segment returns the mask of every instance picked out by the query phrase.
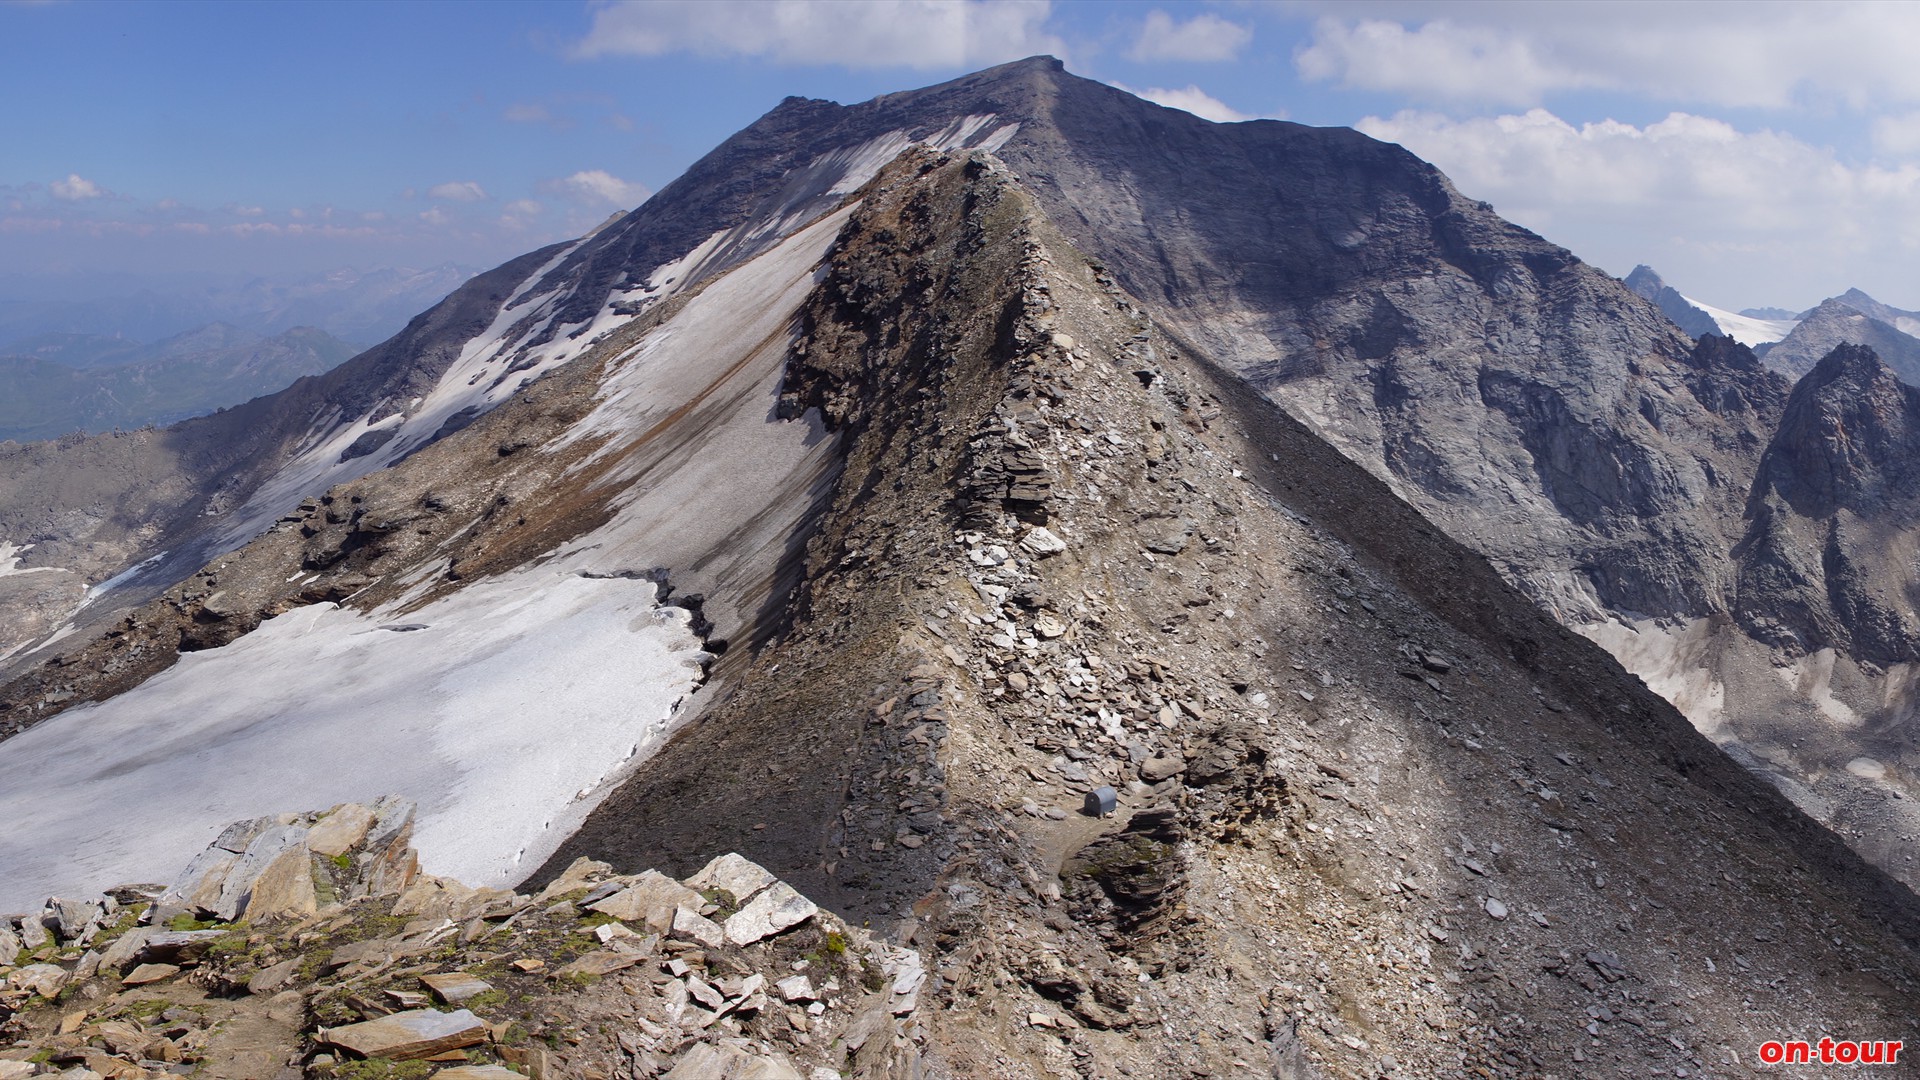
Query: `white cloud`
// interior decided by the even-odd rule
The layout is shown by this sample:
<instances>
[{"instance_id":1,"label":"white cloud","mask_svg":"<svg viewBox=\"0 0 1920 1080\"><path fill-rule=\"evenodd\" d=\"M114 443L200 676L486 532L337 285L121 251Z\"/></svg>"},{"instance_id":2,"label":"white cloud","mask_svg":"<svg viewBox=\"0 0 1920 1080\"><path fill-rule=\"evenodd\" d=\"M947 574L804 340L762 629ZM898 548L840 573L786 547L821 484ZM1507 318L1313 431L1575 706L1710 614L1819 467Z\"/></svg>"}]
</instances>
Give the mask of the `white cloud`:
<instances>
[{"instance_id":1,"label":"white cloud","mask_svg":"<svg viewBox=\"0 0 1920 1080\"><path fill-rule=\"evenodd\" d=\"M1167 107L1186 111L1207 120L1219 123L1237 122L1255 119L1285 119L1285 111L1260 114L1249 114L1236 109L1207 93L1196 85L1190 84L1183 88L1166 88L1154 87L1138 89L1120 82L1109 82L1112 86L1151 102Z\"/></svg>"},{"instance_id":2,"label":"white cloud","mask_svg":"<svg viewBox=\"0 0 1920 1080\"><path fill-rule=\"evenodd\" d=\"M644 201L652 192L643 185L623 180L603 170L594 169L577 172L568 177L544 182L541 188L575 201L629 207Z\"/></svg>"},{"instance_id":3,"label":"white cloud","mask_svg":"<svg viewBox=\"0 0 1920 1080\"><path fill-rule=\"evenodd\" d=\"M594 12L592 29L574 50L582 58L614 55L655 56L681 51L711 57L736 56L770 59L779 63L870 68L903 67L921 69L983 66L1041 53L1064 54L1064 43L1043 28L1052 10L1047 0L656 0L606 4Z\"/></svg>"},{"instance_id":4,"label":"white cloud","mask_svg":"<svg viewBox=\"0 0 1920 1080\"><path fill-rule=\"evenodd\" d=\"M1532 104L1555 92L1597 89L1725 106L1778 107L1798 103L1920 102L1920 6L1844 0L1744 5L1672 4L1637 9L1606 0L1573 0L1533 5L1464 0L1416 3L1316 1L1303 5L1324 14L1294 58L1301 77L1366 90L1402 93L1429 100Z\"/></svg>"},{"instance_id":5,"label":"white cloud","mask_svg":"<svg viewBox=\"0 0 1920 1080\"><path fill-rule=\"evenodd\" d=\"M436 185L427 190L430 198L463 202L480 201L488 198L487 194L479 183L474 181L454 181Z\"/></svg>"},{"instance_id":6,"label":"white cloud","mask_svg":"<svg viewBox=\"0 0 1920 1080\"><path fill-rule=\"evenodd\" d=\"M1492 201L1501 214L1618 273L1642 260L1656 264L1667 278L1724 307L1808 303L1852 285L1891 291L1887 301L1901 307L1919 302L1908 269L1920 252L1920 165L1849 165L1827 149L1769 130L1743 131L1717 119L1677 112L1644 128L1609 120L1575 127L1543 108L1524 113L1456 120L1430 112L1404 111L1389 118L1369 117L1354 125L1369 135L1402 145L1446 171L1465 195ZM1815 295L1800 297L1754 296L1791 278Z\"/></svg>"},{"instance_id":7,"label":"white cloud","mask_svg":"<svg viewBox=\"0 0 1920 1080\"><path fill-rule=\"evenodd\" d=\"M509 202L504 208L507 213L525 216L534 215L540 213L542 208L538 202L526 198Z\"/></svg>"},{"instance_id":8,"label":"white cloud","mask_svg":"<svg viewBox=\"0 0 1920 1080\"><path fill-rule=\"evenodd\" d=\"M436 206L418 214L418 219L428 225L437 227L449 224L453 218L442 208Z\"/></svg>"},{"instance_id":9,"label":"white cloud","mask_svg":"<svg viewBox=\"0 0 1920 1080\"><path fill-rule=\"evenodd\" d=\"M1250 114L1240 112L1208 94L1195 85L1177 89L1153 88L1131 92L1144 99L1166 107L1183 110L1205 119L1220 123L1244 121L1257 118Z\"/></svg>"},{"instance_id":10,"label":"white cloud","mask_svg":"<svg viewBox=\"0 0 1920 1080\"><path fill-rule=\"evenodd\" d=\"M49 191L55 198L68 201L76 201L102 197L107 193L95 183L80 176L76 173L72 173L65 179L52 182L49 186Z\"/></svg>"},{"instance_id":11,"label":"white cloud","mask_svg":"<svg viewBox=\"0 0 1920 1080\"><path fill-rule=\"evenodd\" d=\"M1920 111L1904 115L1879 117L1873 123L1871 132L1874 148L1882 153L1897 157L1920 156Z\"/></svg>"},{"instance_id":12,"label":"white cloud","mask_svg":"<svg viewBox=\"0 0 1920 1080\"><path fill-rule=\"evenodd\" d=\"M1149 12L1128 55L1134 61L1229 61L1235 59L1252 38L1252 29L1209 13L1199 15L1184 22L1177 22L1165 12L1156 10Z\"/></svg>"}]
</instances>

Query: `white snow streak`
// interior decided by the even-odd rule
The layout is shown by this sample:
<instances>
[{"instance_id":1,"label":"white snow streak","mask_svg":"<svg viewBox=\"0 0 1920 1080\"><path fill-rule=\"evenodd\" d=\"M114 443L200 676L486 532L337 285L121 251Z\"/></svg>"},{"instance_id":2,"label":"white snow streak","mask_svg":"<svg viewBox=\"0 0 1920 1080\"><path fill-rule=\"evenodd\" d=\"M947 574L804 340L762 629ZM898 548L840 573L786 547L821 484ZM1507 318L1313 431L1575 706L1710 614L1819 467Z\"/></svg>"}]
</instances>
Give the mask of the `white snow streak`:
<instances>
[{"instance_id":1,"label":"white snow streak","mask_svg":"<svg viewBox=\"0 0 1920 1080\"><path fill-rule=\"evenodd\" d=\"M66 572L57 567L37 567L21 568L17 565L20 559L33 548L34 544L18 546L8 542L0 542L0 577L29 574L39 572Z\"/></svg>"},{"instance_id":2,"label":"white snow streak","mask_svg":"<svg viewBox=\"0 0 1920 1080\"><path fill-rule=\"evenodd\" d=\"M1798 324L1797 320L1762 320L1725 311L1691 298L1682 296L1686 301L1709 315L1724 334L1749 347L1782 340Z\"/></svg>"}]
</instances>

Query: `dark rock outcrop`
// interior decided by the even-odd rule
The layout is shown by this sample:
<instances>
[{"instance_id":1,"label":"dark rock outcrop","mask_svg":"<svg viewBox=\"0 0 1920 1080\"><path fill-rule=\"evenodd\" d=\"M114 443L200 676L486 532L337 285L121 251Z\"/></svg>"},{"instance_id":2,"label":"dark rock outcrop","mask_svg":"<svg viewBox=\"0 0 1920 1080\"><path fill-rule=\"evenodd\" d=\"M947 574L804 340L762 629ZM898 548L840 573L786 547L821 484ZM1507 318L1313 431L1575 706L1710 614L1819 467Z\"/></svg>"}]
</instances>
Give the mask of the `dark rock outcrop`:
<instances>
[{"instance_id":1,"label":"dark rock outcrop","mask_svg":"<svg viewBox=\"0 0 1920 1080\"><path fill-rule=\"evenodd\" d=\"M1912 571L1896 554L1905 541L1888 542L1912 527L1920 510L1920 390L1902 382L1867 346L1841 345L1821 360L1793 389L1777 431L1761 461L1752 500L1750 529L1736 552L1741 564L1739 615L1756 636L1800 653L1833 646L1880 665L1920 659L1920 629L1911 616Z\"/></svg>"},{"instance_id":2,"label":"dark rock outcrop","mask_svg":"<svg viewBox=\"0 0 1920 1080\"><path fill-rule=\"evenodd\" d=\"M1718 324L1708 313L1692 304L1681 294L1670 286L1650 267L1643 264L1636 266L1624 280L1628 288L1653 303L1681 329L1696 338L1723 333Z\"/></svg>"}]
</instances>

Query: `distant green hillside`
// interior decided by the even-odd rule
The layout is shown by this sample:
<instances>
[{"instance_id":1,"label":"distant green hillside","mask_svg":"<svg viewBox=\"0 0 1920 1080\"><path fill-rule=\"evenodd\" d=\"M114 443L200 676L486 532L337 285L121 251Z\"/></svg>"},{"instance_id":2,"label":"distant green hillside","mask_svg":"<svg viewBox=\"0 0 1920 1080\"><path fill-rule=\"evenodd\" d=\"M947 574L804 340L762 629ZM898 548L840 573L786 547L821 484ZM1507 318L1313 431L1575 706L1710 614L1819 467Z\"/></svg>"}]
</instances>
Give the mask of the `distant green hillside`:
<instances>
[{"instance_id":1,"label":"distant green hillside","mask_svg":"<svg viewBox=\"0 0 1920 1080\"><path fill-rule=\"evenodd\" d=\"M95 342L38 340L20 343L12 350L26 355L0 355L0 440L37 441L77 431L96 432L154 424L163 425L232 405L284 388L300 377L328 371L361 350L318 329L299 327L272 338L262 338L231 326L215 323L148 346L122 342L117 350L97 347Z\"/></svg>"}]
</instances>

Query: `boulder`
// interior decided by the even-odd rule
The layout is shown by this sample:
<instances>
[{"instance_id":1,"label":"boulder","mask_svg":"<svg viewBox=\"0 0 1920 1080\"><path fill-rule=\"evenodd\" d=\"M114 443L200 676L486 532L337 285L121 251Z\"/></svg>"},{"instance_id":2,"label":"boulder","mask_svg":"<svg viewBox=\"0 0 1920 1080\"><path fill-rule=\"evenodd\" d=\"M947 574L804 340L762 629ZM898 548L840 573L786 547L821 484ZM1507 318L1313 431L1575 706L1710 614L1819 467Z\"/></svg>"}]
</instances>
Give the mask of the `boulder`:
<instances>
[{"instance_id":1,"label":"boulder","mask_svg":"<svg viewBox=\"0 0 1920 1080\"><path fill-rule=\"evenodd\" d=\"M214 942L234 931L214 930L182 931L157 931L147 927L135 957L141 961L187 965L199 962Z\"/></svg>"},{"instance_id":2,"label":"boulder","mask_svg":"<svg viewBox=\"0 0 1920 1080\"><path fill-rule=\"evenodd\" d=\"M316 1041L344 1049L361 1056L403 1060L419 1059L485 1042L489 1032L487 1025L472 1013L464 1009L451 1013L424 1009L397 1013L366 1022L335 1028L322 1028L316 1035Z\"/></svg>"},{"instance_id":3,"label":"boulder","mask_svg":"<svg viewBox=\"0 0 1920 1080\"><path fill-rule=\"evenodd\" d=\"M57 965L40 963L26 966L12 972L6 977L6 984L9 989L30 991L50 1000L56 998L69 980L69 973Z\"/></svg>"},{"instance_id":4,"label":"boulder","mask_svg":"<svg viewBox=\"0 0 1920 1080\"><path fill-rule=\"evenodd\" d=\"M143 963L136 967L122 979L123 986L139 986L162 981L179 974L182 969L178 965L168 964Z\"/></svg>"},{"instance_id":5,"label":"boulder","mask_svg":"<svg viewBox=\"0 0 1920 1080\"><path fill-rule=\"evenodd\" d=\"M738 945L751 944L812 918L819 911L816 905L784 882L776 882L757 895L743 908L724 922L727 939Z\"/></svg>"},{"instance_id":6,"label":"boulder","mask_svg":"<svg viewBox=\"0 0 1920 1080\"><path fill-rule=\"evenodd\" d=\"M1187 763L1183 756L1176 754L1151 757L1141 763L1139 771L1141 779L1148 783L1158 783L1186 771Z\"/></svg>"},{"instance_id":7,"label":"boulder","mask_svg":"<svg viewBox=\"0 0 1920 1080\"><path fill-rule=\"evenodd\" d=\"M301 860L308 858L304 842L307 829L297 824L276 825L261 830L251 841L226 873L212 911L213 917L226 922L235 921L247 913L256 881L270 868L276 868L276 878L268 883L279 888L289 871L283 866L275 867L290 850L297 849ZM307 874L311 888L310 867Z\"/></svg>"},{"instance_id":8,"label":"boulder","mask_svg":"<svg viewBox=\"0 0 1920 1080\"><path fill-rule=\"evenodd\" d=\"M71 900L52 898L48 902L41 921L65 943L86 943L97 933L106 916L105 908L100 899L84 900Z\"/></svg>"},{"instance_id":9,"label":"boulder","mask_svg":"<svg viewBox=\"0 0 1920 1080\"><path fill-rule=\"evenodd\" d=\"M544 904L565 894L588 887L612 873L612 865L582 856L578 858L534 897L534 905Z\"/></svg>"},{"instance_id":10,"label":"boulder","mask_svg":"<svg viewBox=\"0 0 1920 1080\"><path fill-rule=\"evenodd\" d=\"M349 803L336 808L317 822L309 832L306 845L313 853L330 858L338 857L358 847L367 837L376 819L375 811L361 804Z\"/></svg>"},{"instance_id":11,"label":"boulder","mask_svg":"<svg viewBox=\"0 0 1920 1080\"><path fill-rule=\"evenodd\" d=\"M422 975L420 981L443 1002L450 1005L456 1005L494 989L491 984L477 977L464 972Z\"/></svg>"},{"instance_id":12,"label":"boulder","mask_svg":"<svg viewBox=\"0 0 1920 1080\"><path fill-rule=\"evenodd\" d=\"M7 925L0 923L0 966L10 965L14 963L22 949L22 943L18 935Z\"/></svg>"},{"instance_id":13,"label":"boulder","mask_svg":"<svg viewBox=\"0 0 1920 1080\"><path fill-rule=\"evenodd\" d=\"M716 948L724 944L727 939L722 927L701 915L692 908L684 905L676 908L669 935L674 939L694 942L708 948Z\"/></svg>"},{"instance_id":14,"label":"boulder","mask_svg":"<svg viewBox=\"0 0 1920 1080\"><path fill-rule=\"evenodd\" d=\"M777 881L776 877L762 867L735 853L727 853L712 860L700 871L684 883L691 888L702 891L713 888L724 889L738 901L743 903L759 890Z\"/></svg>"},{"instance_id":15,"label":"boulder","mask_svg":"<svg viewBox=\"0 0 1920 1080\"><path fill-rule=\"evenodd\" d=\"M806 1080L803 1074L782 1059L752 1054L734 1047L700 1043L690 1048L660 1080Z\"/></svg>"},{"instance_id":16,"label":"boulder","mask_svg":"<svg viewBox=\"0 0 1920 1080\"><path fill-rule=\"evenodd\" d=\"M101 968L118 972L124 971L140 957L149 939L160 932L151 927L136 927L109 944L101 955ZM0 948L0 957L4 957L4 948Z\"/></svg>"},{"instance_id":17,"label":"boulder","mask_svg":"<svg viewBox=\"0 0 1920 1080\"><path fill-rule=\"evenodd\" d=\"M698 893L654 870L649 870L638 876L631 885L589 905L589 909L628 922L644 922L652 929L663 933L672 927L675 912L682 904L698 910L705 903Z\"/></svg>"},{"instance_id":18,"label":"boulder","mask_svg":"<svg viewBox=\"0 0 1920 1080\"><path fill-rule=\"evenodd\" d=\"M238 853L227 851L216 843L195 856L170 887L155 900L152 910L153 921L161 926L182 914L198 917L211 913L218 904L222 888L228 873L239 860Z\"/></svg>"},{"instance_id":19,"label":"boulder","mask_svg":"<svg viewBox=\"0 0 1920 1080\"><path fill-rule=\"evenodd\" d=\"M1056 534L1044 527L1035 527L1025 534L1019 542L1021 547L1037 557L1045 557L1061 553L1067 550L1067 543Z\"/></svg>"},{"instance_id":20,"label":"boulder","mask_svg":"<svg viewBox=\"0 0 1920 1080\"><path fill-rule=\"evenodd\" d=\"M17 925L21 947L28 952L33 952L52 942L52 936L39 919L32 917L23 917Z\"/></svg>"},{"instance_id":21,"label":"boulder","mask_svg":"<svg viewBox=\"0 0 1920 1080\"><path fill-rule=\"evenodd\" d=\"M310 851L304 837L291 843L263 867L253 880L241 914L254 923L314 914L318 908Z\"/></svg>"}]
</instances>

